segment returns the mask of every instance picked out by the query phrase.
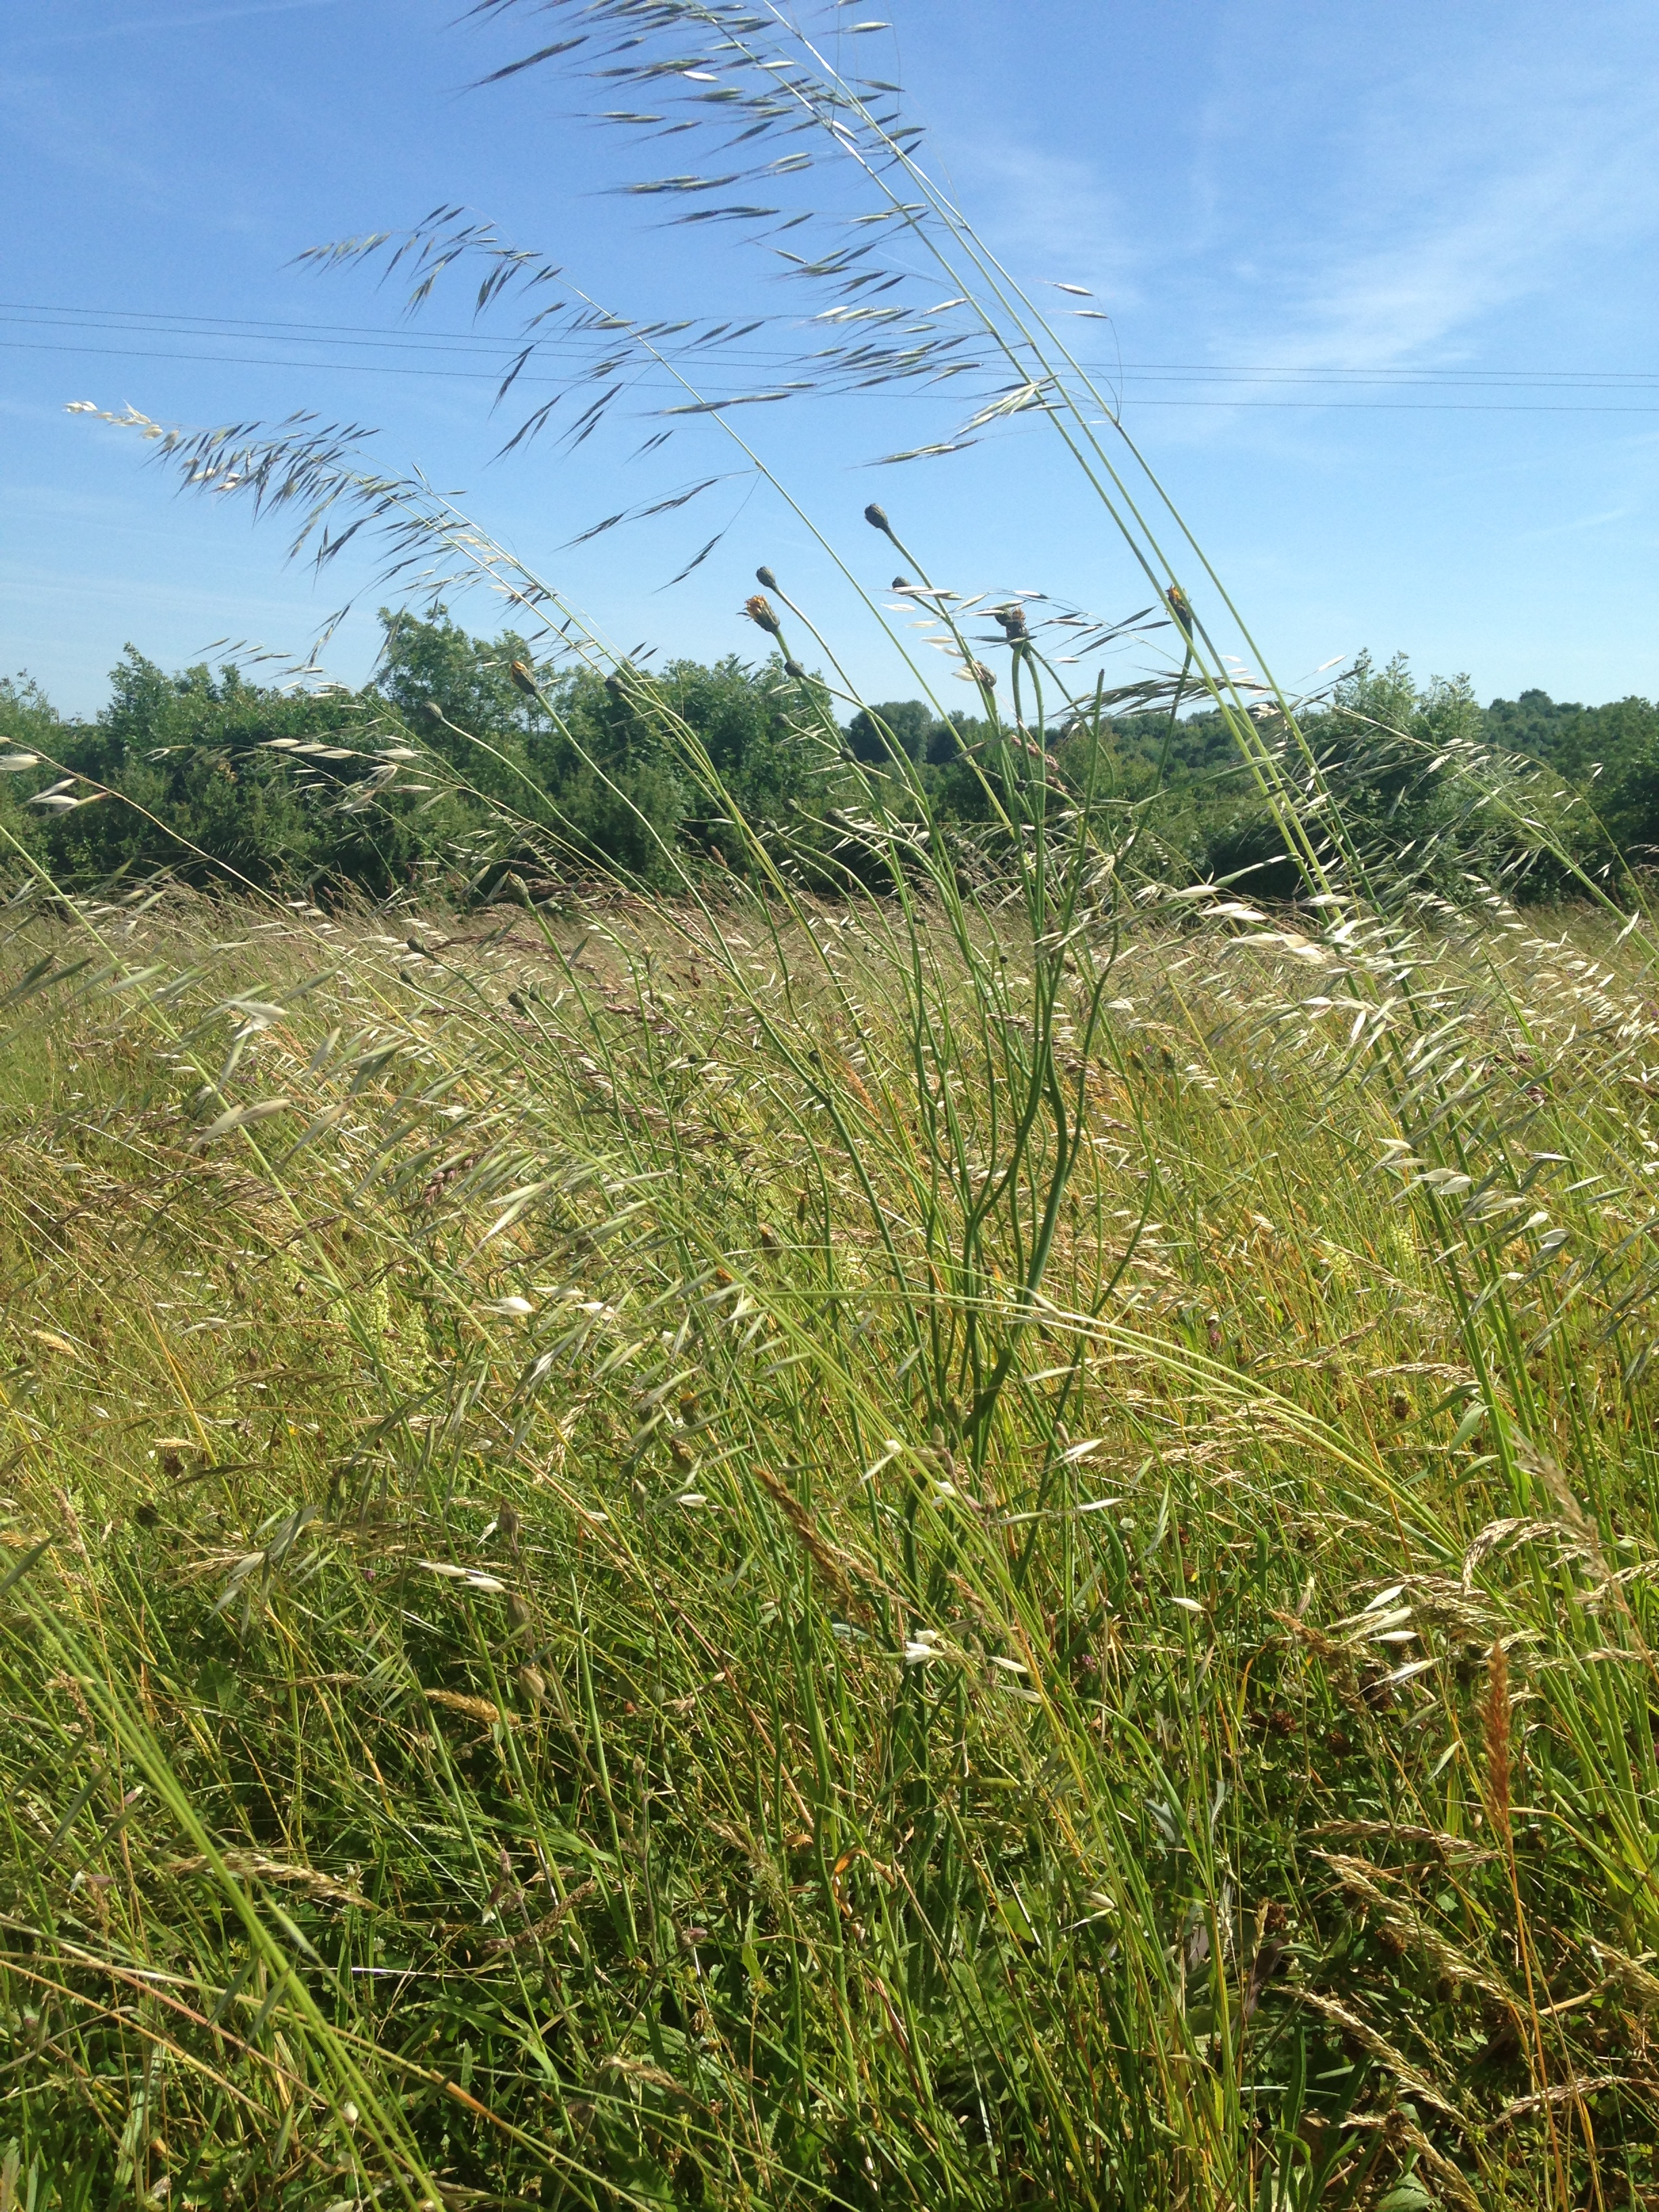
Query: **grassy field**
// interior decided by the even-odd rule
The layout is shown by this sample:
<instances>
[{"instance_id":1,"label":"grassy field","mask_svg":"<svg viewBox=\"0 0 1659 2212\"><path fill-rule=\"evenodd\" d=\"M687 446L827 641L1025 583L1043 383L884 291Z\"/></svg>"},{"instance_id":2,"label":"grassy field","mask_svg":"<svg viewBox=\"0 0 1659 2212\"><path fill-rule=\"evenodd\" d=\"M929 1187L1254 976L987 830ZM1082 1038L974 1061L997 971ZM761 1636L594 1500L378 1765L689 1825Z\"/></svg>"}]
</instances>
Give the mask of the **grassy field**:
<instances>
[{"instance_id":1,"label":"grassy field","mask_svg":"<svg viewBox=\"0 0 1659 2212\"><path fill-rule=\"evenodd\" d=\"M1613 2207L1656 2202L1653 1559L1654 1007L1644 953L1583 917L1425 914L1409 928L1334 902L1291 925L1215 895L1078 910L1058 945L1006 915L918 929L883 905L603 905L395 922L173 898L134 915L14 909L0 963L3 1376L0 2204L23 2207L439 2204L1200 2208Z\"/></svg>"}]
</instances>

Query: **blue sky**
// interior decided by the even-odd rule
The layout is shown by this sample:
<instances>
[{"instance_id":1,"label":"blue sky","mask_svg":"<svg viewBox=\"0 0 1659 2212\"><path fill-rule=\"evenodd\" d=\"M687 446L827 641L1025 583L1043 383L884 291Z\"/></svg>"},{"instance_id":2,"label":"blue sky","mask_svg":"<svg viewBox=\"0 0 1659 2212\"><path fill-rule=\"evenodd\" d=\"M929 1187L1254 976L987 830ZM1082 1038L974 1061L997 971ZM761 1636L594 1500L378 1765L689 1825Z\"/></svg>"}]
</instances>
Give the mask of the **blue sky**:
<instances>
[{"instance_id":1,"label":"blue sky","mask_svg":"<svg viewBox=\"0 0 1659 2212\"><path fill-rule=\"evenodd\" d=\"M1109 315L1076 340L1121 384L1126 416L1242 607L1275 673L1292 685L1337 655L1407 649L1420 673L1468 671L1483 698L1534 684L1577 699L1659 693L1659 14L1639 0L1595 0L1568 15L1531 0L896 0L859 58L902 83L931 167L1023 282L1083 285ZM9 209L0 341L0 669L28 668L65 708L92 711L125 641L175 666L226 635L301 650L343 587L284 563L283 528L175 494L130 437L64 409L75 400L200 425L312 410L375 426L381 466L418 465L558 583L613 637L709 658L759 642L735 611L761 560L836 626L851 610L807 535L769 492L736 483L659 521L569 545L594 520L720 462L708 445L658 473L622 458L644 433L492 459L515 415L489 416L492 376L512 355L509 324L481 347L459 289L406 323L398 295L359 273L318 276L289 265L302 248L465 202L624 313L744 317L790 310L752 245L672 230L608 186L638 170L620 143L571 118L572 86L542 70L479 91L467 85L562 27L529 10L505 25L458 24L458 0L31 0L0 32L0 175ZM875 495L964 587L1046 589L1109 614L1141 604L1133 579L1036 421L969 453L880 474L872 457L949 433L957 399L810 398L745 421L793 492L871 574L890 564L856 518ZM374 589L329 648L339 675L360 678L374 645ZM848 637L851 665L878 696L911 690L877 643ZM721 545L684 585L662 586L719 526ZM789 333L755 340L759 377ZM495 620L480 599L456 610L479 629Z\"/></svg>"}]
</instances>

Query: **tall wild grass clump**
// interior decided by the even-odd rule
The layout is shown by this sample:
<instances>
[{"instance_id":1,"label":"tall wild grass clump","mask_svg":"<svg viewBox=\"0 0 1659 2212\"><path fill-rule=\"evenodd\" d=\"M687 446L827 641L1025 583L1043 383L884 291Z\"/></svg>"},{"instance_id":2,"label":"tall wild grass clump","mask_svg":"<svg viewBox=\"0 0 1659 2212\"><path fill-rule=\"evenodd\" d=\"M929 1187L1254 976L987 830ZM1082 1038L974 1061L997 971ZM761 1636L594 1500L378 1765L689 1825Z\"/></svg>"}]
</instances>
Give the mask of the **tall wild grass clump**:
<instances>
[{"instance_id":1,"label":"tall wild grass clump","mask_svg":"<svg viewBox=\"0 0 1659 2212\"><path fill-rule=\"evenodd\" d=\"M1064 441L1144 577L1148 607L1115 624L944 586L896 495L864 520L981 710L975 828L941 821L896 733L888 761L849 758L835 713L858 702L810 611L764 567L744 611L774 648L802 752L836 776L835 836L726 800L718 861L695 861L638 813L651 868L561 896L571 841L493 767L471 791L508 871L486 910L348 914L120 884L100 896L20 870L4 917L5 1702L3 2203L1230 2208L1580 2207L1645 2202L1655 2133L1651 1351L1654 1005L1642 910L1593 884L1574 913L1518 914L1500 886L1452 906L1360 836L1271 679L1228 675L1221 588L1066 349L926 175L902 123L771 10L601 3L571 37L638 36L622 69L785 151L739 178L651 179L653 191L791 187L798 137L869 194L870 234L935 266L963 319L859 304L889 277L878 251L792 244L805 280L836 289L821 378L939 374L972 356L1009 369L960 435L1036 410ZM720 769L647 672L422 483L367 473L338 430L176 434L140 423L194 483L292 507L324 556L355 526L444 591L467 570L502 592L538 647L600 672L649 753L721 794ZM1130 690L1152 712L1204 696L1226 718L1302 885L1290 908L1175 878L1111 776L1099 724ZM461 785L466 748L390 712L362 728L337 804L371 810L404 781ZM564 335L687 379L685 408L732 435L732 407L695 392L678 336L570 296ZM391 251L419 275L482 253L483 302L551 278L450 210ZM1471 750L1468 798L1552 852L1549 818ZM1129 687L1074 672L1152 617L1172 649ZM50 802L117 803L65 776ZM538 664L513 676L556 720Z\"/></svg>"}]
</instances>

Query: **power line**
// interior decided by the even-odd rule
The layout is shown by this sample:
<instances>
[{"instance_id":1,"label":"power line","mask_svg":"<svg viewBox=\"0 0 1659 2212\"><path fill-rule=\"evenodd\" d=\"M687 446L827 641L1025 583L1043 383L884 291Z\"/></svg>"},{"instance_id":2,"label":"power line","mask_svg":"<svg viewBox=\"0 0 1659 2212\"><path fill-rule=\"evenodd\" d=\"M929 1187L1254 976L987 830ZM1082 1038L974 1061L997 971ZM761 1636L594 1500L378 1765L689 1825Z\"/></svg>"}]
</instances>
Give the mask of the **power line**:
<instances>
[{"instance_id":1,"label":"power line","mask_svg":"<svg viewBox=\"0 0 1659 2212\"><path fill-rule=\"evenodd\" d=\"M487 353L498 360L521 351L523 341L455 330L392 333L374 326L176 314L162 311L79 307L0 301L0 321L116 331L134 325L166 335L210 337L220 331L242 335L246 342L265 343L252 334L269 331L277 341L312 344L346 343L399 351ZM1082 363L1091 373L1213 380L1220 378L1272 381L1438 385L1581 386L1591 389L1659 386L1659 372L1408 367L1255 362L1097 362ZM799 349L749 348L726 349L716 337L685 349L722 353L728 360L762 362L799 360ZM538 349L557 350L568 339L542 337L533 342Z\"/></svg>"},{"instance_id":2,"label":"power line","mask_svg":"<svg viewBox=\"0 0 1659 2212\"><path fill-rule=\"evenodd\" d=\"M1103 381L1122 380L1124 405L1253 410L1529 412L1637 415L1659 411L1659 376L1645 373L1309 369L1267 365L1086 363L1080 366ZM0 325L122 332L137 322L133 335L213 338L216 330L243 331L242 343L362 344L406 350L495 354L491 368L438 368L380 361L313 360L120 345L78 345L61 341L0 338L0 349L73 355L79 357L193 362L329 374L352 374L495 383L504 372L503 356L523 350L511 343L445 333L402 338L375 332L362 339L346 335L356 326L315 325L316 337L303 335L307 326L275 322L237 324L228 319L128 314L126 325L93 318L93 312L8 307L0 302ZM1176 396L1132 388L1133 378L1160 383L1232 384L1247 389L1327 386L1335 390L1467 389L1607 392L1656 390L1652 402L1512 399L1281 398ZM769 365L800 357L777 351L724 355L735 366ZM883 396L913 399L933 396L924 388L893 385ZM514 381L527 387L560 382L526 368ZM641 359L636 382L648 385L661 380L655 366ZM155 332L142 327L148 321L173 325ZM262 341L260 329L280 334Z\"/></svg>"}]
</instances>

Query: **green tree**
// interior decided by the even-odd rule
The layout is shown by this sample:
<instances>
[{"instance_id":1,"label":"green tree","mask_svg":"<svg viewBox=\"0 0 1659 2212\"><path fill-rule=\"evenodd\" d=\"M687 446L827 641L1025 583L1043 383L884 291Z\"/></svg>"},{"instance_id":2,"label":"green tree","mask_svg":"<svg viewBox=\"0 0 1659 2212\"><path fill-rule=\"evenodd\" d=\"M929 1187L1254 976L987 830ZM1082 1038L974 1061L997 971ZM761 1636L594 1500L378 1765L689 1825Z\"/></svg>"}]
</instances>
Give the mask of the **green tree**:
<instances>
[{"instance_id":1,"label":"green tree","mask_svg":"<svg viewBox=\"0 0 1659 2212\"><path fill-rule=\"evenodd\" d=\"M846 729L848 745L854 758L868 765L888 766L896 753L916 764L927 758L930 742L940 723L925 702L914 699L880 704L858 711Z\"/></svg>"}]
</instances>

